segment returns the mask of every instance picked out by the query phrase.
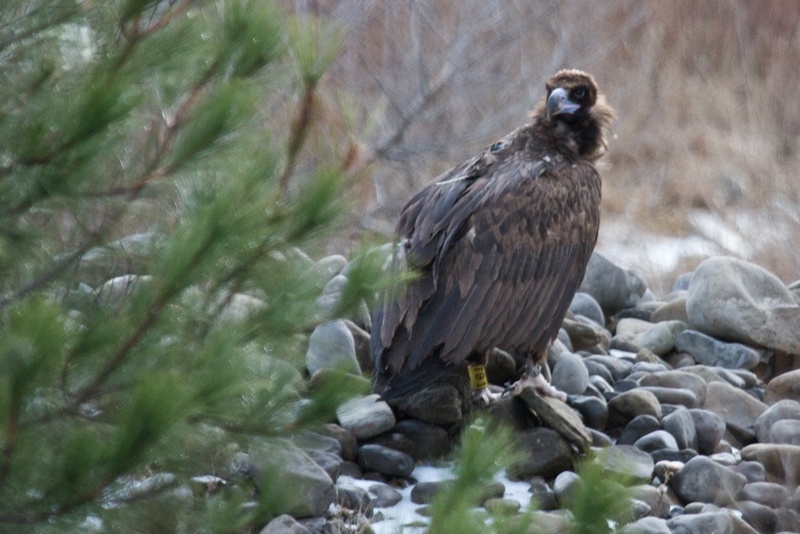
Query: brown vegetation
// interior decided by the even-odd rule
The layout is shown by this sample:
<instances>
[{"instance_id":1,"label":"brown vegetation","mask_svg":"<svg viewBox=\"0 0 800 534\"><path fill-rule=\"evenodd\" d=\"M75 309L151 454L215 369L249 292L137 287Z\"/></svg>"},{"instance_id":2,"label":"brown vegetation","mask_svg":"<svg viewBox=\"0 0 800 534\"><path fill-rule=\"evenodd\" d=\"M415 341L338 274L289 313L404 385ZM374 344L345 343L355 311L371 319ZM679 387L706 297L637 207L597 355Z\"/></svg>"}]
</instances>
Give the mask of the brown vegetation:
<instances>
[{"instance_id":1,"label":"brown vegetation","mask_svg":"<svg viewBox=\"0 0 800 534\"><path fill-rule=\"evenodd\" d=\"M649 235L678 236L703 235L705 240L718 242L717 252L744 256L769 268L788 282L800 277L800 220L795 182L800 162L800 110L796 100L800 81L800 8L794 0L707 0L587 2L582 0L448 2L434 1L371 2L364 0L293 1L288 7L346 29L344 48L322 86L332 93L347 96L319 103L331 123L348 126L361 137L352 139L345 127L327 130L322 138L328 143L338 130L342 162L353 171L360 206L358 228L387 235L401 206L416 188L526 121L530 109L542 93L545 79L562 66L580 68L592 72L619 115L606 164L600 250L630 241L634 247ZM677 270L692 269L703 253L678 261L677 266L653 265L659 259L632 256L628 266L643 270L655 287L666 288ZM711 213L746 246L735 247L696 223L696 213Z\"/></svg>"}]
</instances>

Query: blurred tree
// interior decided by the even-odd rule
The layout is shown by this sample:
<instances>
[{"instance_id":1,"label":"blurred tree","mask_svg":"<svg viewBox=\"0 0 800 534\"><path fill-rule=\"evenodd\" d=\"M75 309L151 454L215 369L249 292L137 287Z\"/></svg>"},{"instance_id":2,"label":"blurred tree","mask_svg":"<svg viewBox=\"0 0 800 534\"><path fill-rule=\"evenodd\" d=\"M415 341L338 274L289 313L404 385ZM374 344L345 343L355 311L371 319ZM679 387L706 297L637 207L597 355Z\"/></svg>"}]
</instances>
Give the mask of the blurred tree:
<instances>
[{"instance_id":1,"label":"blurred tree","mask_svg":"<svg viewBox=\"0 0 800 534\"><path fill-rule=\"evenodd\" d=\"M338 51L337 34L310 17L291 17L265 1L124 0L109 2L76 2L72 0L9 0L0 17L0 172L0 530L48 532L92 528L105 531L241 531L263 523L273 509L267 501L243 510L250 488L210 491L214 478L191 479L226 472L236 451L245 450L252 436L278 436L324 421L350 392L335 385L309 393L298 371L304 331L325 318L314 305L325 280L305 254L318 250L344 206L338 162L320 157L300 168L296 164L315 119L313 112L317 83ZM373 293L379 280L377 262L365 260L349 279L347 303Z\"/></svg>"}]
</instances>

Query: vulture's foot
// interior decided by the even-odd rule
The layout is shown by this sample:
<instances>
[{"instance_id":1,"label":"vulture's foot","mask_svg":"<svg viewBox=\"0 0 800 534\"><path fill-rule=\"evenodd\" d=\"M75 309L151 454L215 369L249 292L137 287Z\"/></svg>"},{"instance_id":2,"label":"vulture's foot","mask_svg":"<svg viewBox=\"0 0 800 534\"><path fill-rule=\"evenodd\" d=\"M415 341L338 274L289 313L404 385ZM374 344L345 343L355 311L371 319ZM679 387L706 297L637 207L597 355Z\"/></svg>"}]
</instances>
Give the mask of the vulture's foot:
<instances>
[{"instance_id":1,"label":"vulture's foot","mask_svg":"<svg viewBox=\"0 0 800 534\"><path fill-rule=\"evenodd\" d=\"M513 393L516 397L525 387L532 387L538 393L543 396L547 396L555 398L565 402L567 401L567 395L549 383L542 374L539 366L537 365L530 371L513 385Z\"/></svg>"},{"instance_id":2,"label":"vulture's foot","mask_svg":"<svg viewBox=\"0 0 800 534\"><path fill-rule=\"evenodd\" d=\"M492 404L498 400L502 395L502 393L495 393L491 391L489 387L486 387L481 389L473 391L473 403L479 406L488 406Z\"/></svg>"}]
</instances>

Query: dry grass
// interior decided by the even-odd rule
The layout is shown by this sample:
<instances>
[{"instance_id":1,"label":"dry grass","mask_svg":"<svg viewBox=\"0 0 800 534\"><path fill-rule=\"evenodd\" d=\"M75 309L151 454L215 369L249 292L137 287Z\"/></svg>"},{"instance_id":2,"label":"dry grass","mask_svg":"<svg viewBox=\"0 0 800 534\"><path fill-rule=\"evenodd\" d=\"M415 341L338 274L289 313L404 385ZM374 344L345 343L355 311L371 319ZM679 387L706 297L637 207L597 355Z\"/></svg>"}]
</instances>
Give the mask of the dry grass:
<instances>
[{"instance_id":1,"label":"dry grass","mask_svg":"<svg viewBox=\"0 0 800 534\"><path fill-rule=\"evenodd\" d=\"M797 102L800 73L800 10L794 0L706 0L589 2L578 0L529 2L521 0L371 2L366 0L310 0L289 5L298 12L311 12L349 30L345 46L323 88L347 97L325 101L325 116L345 123L362 137L352 140L361 157L354 171L361 201L356 225L363 230L386 233L409 194L441 172L522 123L541 93L544 80L561 67L578 67L593 73L619 114L605 170L604 213L609 228L628 228L624 236L601 231L601 246L645 232L667 236L690 236L698 232L691 215L699 211L713 214L740 233L750 252L733 251L770 269L787 282L800 278L800 197L795 182L800 163L800 107ZM658 287L669 286L673 272L632 261ZM703 257L689 254L673 269L690 269ZM765 230L774 228L776 236L765 237Z\"/></svg>"}]
</instances>

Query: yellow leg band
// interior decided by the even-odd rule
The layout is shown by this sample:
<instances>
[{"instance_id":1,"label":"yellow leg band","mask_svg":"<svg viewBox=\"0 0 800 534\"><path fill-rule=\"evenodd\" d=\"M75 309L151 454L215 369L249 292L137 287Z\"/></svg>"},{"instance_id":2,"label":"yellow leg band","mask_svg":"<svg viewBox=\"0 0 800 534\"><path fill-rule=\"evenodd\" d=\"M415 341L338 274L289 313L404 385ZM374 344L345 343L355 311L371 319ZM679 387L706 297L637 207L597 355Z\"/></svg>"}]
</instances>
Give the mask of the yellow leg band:
<instances>
[{"instance_id":1,"label":"yellow leg band","mask_svg":"<svg viewBox=\"0 0 800 534\"><path fill-rule=\"evenodd\" d=\"M473 364L468 366L468 371L470 379L470 383L472 390L480 390L488 387L488 382L485 370L484 365L480 364Z\"/></svg>"}]
</instances>

